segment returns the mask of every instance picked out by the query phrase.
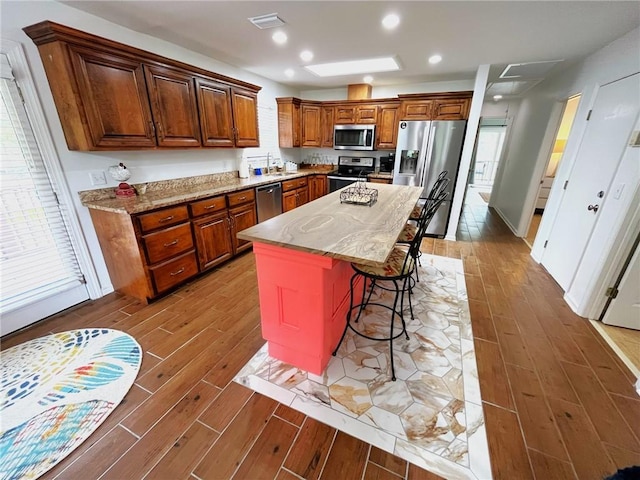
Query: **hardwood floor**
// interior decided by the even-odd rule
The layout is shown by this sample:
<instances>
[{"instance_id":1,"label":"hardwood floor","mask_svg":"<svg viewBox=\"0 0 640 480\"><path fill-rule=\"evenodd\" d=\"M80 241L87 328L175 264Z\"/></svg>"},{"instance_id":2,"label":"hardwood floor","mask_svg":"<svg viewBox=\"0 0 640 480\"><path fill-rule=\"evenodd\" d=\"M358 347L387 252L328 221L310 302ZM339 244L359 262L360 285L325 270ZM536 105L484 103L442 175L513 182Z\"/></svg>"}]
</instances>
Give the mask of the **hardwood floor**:
<instances>
[{"instance_id":1,"label":"hardwood floor","mask_svg":"<svg viewBox=\"0 0 640 480\"><path fill-rule=\"evenodd\" d=\"M254 261L250 252L147 307L117 293L77 307L2 340L2 349L53 332L86 327L110 327L128 332L140 342L145 352L140 376L120 406L88 440L43 478L166 479L301 479L432 480L441 478L230 381L262 345ZM466 205L460 222L459 242L425 239L423 251L462 259L464 263L493 474L495 479L600 479L632 464L640 464L640 399L633 388L634 377L587 321L574 315L562 300L562 291L544 270L529 258L529 247L520 239L514 237L498 216L484 205Z\"/></svg>"}]
</instances>

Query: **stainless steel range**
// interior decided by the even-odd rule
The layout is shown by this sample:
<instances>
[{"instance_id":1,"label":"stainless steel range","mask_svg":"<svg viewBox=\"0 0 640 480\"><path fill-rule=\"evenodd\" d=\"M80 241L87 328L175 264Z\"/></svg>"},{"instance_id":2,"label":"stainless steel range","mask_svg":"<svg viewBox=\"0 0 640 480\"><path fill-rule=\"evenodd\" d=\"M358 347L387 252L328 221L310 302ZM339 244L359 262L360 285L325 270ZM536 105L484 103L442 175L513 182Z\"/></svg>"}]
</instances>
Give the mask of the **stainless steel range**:
<instances>
[{"instance_id":1,"label":"stainless steel range","mask_svg":"<svg viewBox=\"0 0 640 480\"><path fill-rule=\"evenodd\" d=\"M366 179L369 174L374 173L375 157L364 157L338 156L338 170L330 173L327 177L329 181L329 193L333 192L353 183L362 178Z\"/></svg>"}]
</instances>

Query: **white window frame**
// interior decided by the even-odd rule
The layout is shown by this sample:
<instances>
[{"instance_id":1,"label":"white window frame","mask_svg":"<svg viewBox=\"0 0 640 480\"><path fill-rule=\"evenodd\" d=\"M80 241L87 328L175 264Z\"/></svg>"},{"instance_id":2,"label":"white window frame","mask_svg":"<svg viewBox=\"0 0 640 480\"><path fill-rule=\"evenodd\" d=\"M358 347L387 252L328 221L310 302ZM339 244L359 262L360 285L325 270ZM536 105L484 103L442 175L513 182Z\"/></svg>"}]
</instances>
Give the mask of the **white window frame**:
<instances>
[{"instance_id":1,"label":"white window frame","mask_svg":"<svg viewBox=\"0 0 640 480\"><path fill-rule=\"evenodd\" d=\"M7 56L12 67L13 74L24 98L24 105L37 143L41 151L44 164L50 177L53 188L57 195L61 207L66 213L68 232L75 249L81 271L85 278L87 291L92 300L103 296L98 277L90 255L88 246L83 235L77 212L74 207L73 198L65 178L60 159L57 153L51 133L48 128L46 119L22 45L17 42L3 39L0 43L0 52Z\"/></svg>"}]
</instances>

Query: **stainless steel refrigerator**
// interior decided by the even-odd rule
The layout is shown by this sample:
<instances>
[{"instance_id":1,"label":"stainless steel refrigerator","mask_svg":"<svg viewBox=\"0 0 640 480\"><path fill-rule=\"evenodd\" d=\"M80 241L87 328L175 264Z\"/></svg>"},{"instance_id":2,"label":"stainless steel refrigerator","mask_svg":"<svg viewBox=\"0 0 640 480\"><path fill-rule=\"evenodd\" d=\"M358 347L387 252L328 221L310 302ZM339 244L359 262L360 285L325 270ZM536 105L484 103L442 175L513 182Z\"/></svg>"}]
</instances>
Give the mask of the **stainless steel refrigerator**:
<instances>
[{"instance_id":1,"label":"stainless steel refrigerator","mask_svg":"<svg viewBox=\"0 0 640 480\"><path fill-rule=\"evenodd\" d=\"M458 172L466 125L465 119L457 121L403 121L399 123L393 180L394 184L424 187L422 197L426 197L440 173L447 169L450 182L448 188L449 194L446 201L441 205L426 231L429 236L445 237L451 206L451 202Z\"/></svg>"}]
</instances>

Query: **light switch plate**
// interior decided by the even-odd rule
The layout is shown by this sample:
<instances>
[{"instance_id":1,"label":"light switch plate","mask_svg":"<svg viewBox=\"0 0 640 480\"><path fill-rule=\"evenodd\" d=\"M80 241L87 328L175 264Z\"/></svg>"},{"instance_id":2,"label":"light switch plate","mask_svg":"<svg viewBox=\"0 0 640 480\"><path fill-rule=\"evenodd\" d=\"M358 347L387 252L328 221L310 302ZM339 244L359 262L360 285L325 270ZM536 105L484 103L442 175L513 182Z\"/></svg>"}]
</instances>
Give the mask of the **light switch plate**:
<instances>
[{"instance_id":1,"label":"light switch plate","mask_svg":"<svg viewBox=\"0 0 640 480\"><path fill-rule=\"evenodd\" d=\"M92 187L93 186L106 185L107 183L105 172L103 171L97 170L99 171L90 171L89 174L90 179Z\"/></svg>"}]
</instances>

